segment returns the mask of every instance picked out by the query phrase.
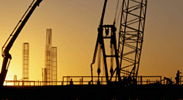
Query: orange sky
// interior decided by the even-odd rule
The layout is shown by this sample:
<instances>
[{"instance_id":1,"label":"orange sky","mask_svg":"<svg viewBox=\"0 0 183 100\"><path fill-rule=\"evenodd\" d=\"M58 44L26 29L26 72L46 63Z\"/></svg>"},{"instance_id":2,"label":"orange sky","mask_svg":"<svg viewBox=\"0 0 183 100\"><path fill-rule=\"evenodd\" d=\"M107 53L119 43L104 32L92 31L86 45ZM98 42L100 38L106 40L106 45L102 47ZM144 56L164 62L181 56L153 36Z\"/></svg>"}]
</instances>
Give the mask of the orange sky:
<instances>
[{"instance_id":1,"label":"orange sky","mask_svg":"<svg viewBox=\"0 0 183 100\"><path fill-rule=\"evenodd\" d=\"M29 42L30 46L30 72L30 80L41 80L42 75L41 71L45 64L45 56L46 28L52 28L52 42L53 46L57 46L58 54L58 80L62 80L62 76L77 75L90 75L90 65L92 61L94 49L96 41L97 35L97 30L99 23L102 11L103 4L104 0L43 0L39 7L35 10L33 14L21 32L15 43L10 51L12 58L7 77L7 79L13 79L13 75L18 75L18 79L22 79L22 44L25 42ZM149 0L148 3L145 32L144 42L141 59L139 75L158 75L170 77L175 77L176 72L178 69L183 72L183 67L182 69L183 61L183 47L182 43L183 39L182 31L183 23L183 13L181 10L183 9L182 5L183 1L181 0L176 0L176 2L172 0ZM24 13L27 8L32 1L33 0L3 0L0 4L0 46L2 46L21 17ZM105 16L104 23L110 24L113 22L116 4L118 0L108 0L107 11ZM0 57L0 62L2 62L3 57Z\"/></svg>"}]
</instances>

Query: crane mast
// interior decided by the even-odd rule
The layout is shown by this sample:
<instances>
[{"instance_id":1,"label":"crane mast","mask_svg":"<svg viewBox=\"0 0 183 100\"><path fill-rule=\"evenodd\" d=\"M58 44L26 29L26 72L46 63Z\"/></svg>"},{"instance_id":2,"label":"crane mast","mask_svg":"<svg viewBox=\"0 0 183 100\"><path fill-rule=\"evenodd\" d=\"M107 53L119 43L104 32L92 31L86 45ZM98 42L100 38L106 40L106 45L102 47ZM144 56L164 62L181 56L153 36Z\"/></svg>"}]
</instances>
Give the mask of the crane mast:
<instances>
[{"instance_id":1,"label":"crane mast","mask_svg":"<svg viewBox=\"0 0 183 100\"><path fill-rule=\"evenodd\" d=\"M96 44L94 52L93 60L91 66L91 79L93 84L93 71L92 66L95 62L95 60L98 52L99 60L99 62L100 62L100 58L102 52L104 65L105 71L105 76L107 84L112 80L110 79L109 79L107 63L107 58L111 58L111 59L115 58L116 60L116 69L119 82L121 78L120 79L120 74L119 65L117 49L116 38L116 28L114 24L110 25L103 25L104 18L107 2L107 0L105 0L104 3L102 14L98 30L98 35ZM110 42L111 46L110 44L111 50L111 54L109 54L107 53L105 48L105 44L104 40L105 40L108 39L112 42ZM101 63L99 63L98 70L97 68L98 78L98 83L99 81L99 75L101 71L100 64ZM111 76L113 75L112 72L113 74L113 69L111 66L110 72L111 72ZM105 31L105 35L104 33ZM114 65L110 65L112 66Z\"/></svg>"},{"instance_id":2,"label":"crane mast","mask_svg":"<svg viewBox=\"0 0 183 100\"><path fill-rule=\"evenodd\" d=\"M115 28L116 21L116 17L112 25L103 25L104 16L107 2L107 0L105 0L101 19L98 30L98 34L97 41L94 52L93 60L91 66L91 78L93 84L93 70L92 66L97 58L95 57L98 56L98 67L97 71L98 75L98 83L101 83L99 82L99 78L101 71L100 65L101 54L103 58L103 63L105 71L105 76L107 84L113 81L112 80L113 76L117 76L115 78L115 82L122 82L121 80L127 78L131 80L132 79L135 84L138 73L141 55L143 41L146 15L147 1L148 0L122 0L121 10L120 15L121 15L120 19L119 36L120 37L116 38L116 26ZM110 41L110 46L109 48L104 44L108 44L103 41L107 39L111 40ZM111 61L112 62L108 63L110 61L106 59L111 57ZM111 53L106 53L107 50L111 50ZM109 65L111 63L111 67L109 71L108 69ZM109 80L109 78L108 71L111 75ZM118 42L117 44L117 40L118 38ZM114 61L113 59L115 59L115 63ZM112 66L117 66L115 67Z\"/></svg>"},{"instance_id":3,"label":"crane mast","mask_svg":"<svg viewBox=\"0 0 183 100\"><path fill-rule=\"evenodd\" d=\"M33 0L33 1L30 5L28 9L27 9L25 13L20 20L16 26L13 31L10 35L6 42L5 43L2 48L2 54L3 60L2 67L0 75L0 84L2 87L5 80L7 73L10 62L10 61L12 58L9 52L11 48L13 45L13 44L21 31L30 17L37 6L39 6L39 4L43 1L41 0Z\"/></svg>"}]
</instances>

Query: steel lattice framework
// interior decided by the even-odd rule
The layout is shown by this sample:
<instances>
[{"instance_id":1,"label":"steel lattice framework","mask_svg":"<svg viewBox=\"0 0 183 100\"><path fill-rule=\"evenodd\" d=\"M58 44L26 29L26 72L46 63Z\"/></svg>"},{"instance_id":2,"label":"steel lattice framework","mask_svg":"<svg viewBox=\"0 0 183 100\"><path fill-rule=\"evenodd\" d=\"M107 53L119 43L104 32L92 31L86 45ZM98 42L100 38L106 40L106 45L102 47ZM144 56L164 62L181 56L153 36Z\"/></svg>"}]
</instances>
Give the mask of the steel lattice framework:
<instances>
[{"instance_id":1,"label":"steel lattice framework","mask_svg":"<svg viewBox=\"0 0 183 100\"><path fill-rule=\"evenodd\" d=\"M116 38L116 17L113 24L114 25L107 25L103 24L104 17L107 1L108 0L105 0L102 14L100 24L98 30L98 36L95 49L94 52L93 60L91 64L91 79L93 84L93 71L92 66L95 62L96 58L97 55L98 57L98 67L97 71L98 75L98 81L99 85L99 78L101 70L100 64L101 56L103 56L103 63L105 71L106 81L108 85L111 81L113 81L112 77L116 75L116 80L114 81L118 81L120 82L122 78L122 76L128 76L129 79L133 78L135 83L135 80L138 74L139 66L141 55L143 41L144 33L145 22L147 5L147 0L123 0L122 2L120 15L121 15L120 21L119 36L120 37ZM110 48L105 49L105 46L108 47L106 42L105 42L108 38L110 41ZM111 58L111 66L110 70L108 69L109 65L107 58ZM107 50L111 50L111 54L107 53ZM109 78L108 72L112 73L111 74L110 79ZM114 67L112 66L117 66L113 70Z\"/></svg>"},{"instance_id":2,"label":"steel lattice framework","mask_svg":"<svg viewBox=\"0 0 183 100\"><path fill-rule=\"evenodd\" d=\"M29 80L29 43L24 43L23 46L23 75L22 73L23 77L22 75L22 80L27 81Z\"/></svg>"},{"instance_id":3,"label":"steel lattice framework","mask_svg":"<svg viewBox=\"0 0 183 100\"><path fill-rule=\"evenodd\" d=\"M51 83L50 82L52 78L51 74L52 60L52 29L46 29L46 50L45 54L46 52L45 57L46 57L45 60L45 65L46 71L47 75L46 73L46 77L45 81L47 81L47 85L51 85Z\"/></svg>"},{"instance_id":4,"label":"steel lattice framework","mask_svg":"<svg viewBox=\"0 0 183 100\"><path fill-rule=\"evenodd\" d=\"M147 4L147 0L123 0L122 5L122 9L120 25L119 36L118 49L120 60L119 59L120 68L122 75L126 74L126 75L134 77L137 77L138 73L140 60L141 56L143 41L144 35L144 31L146 15Z\"/></svg>"},{"instance_id":5,"label":"steel lattice framework","mask_svg":"<svg viewBox=\"0 0 183 100\"><path fill-rule=\"evenodd\" d=\"M52 64L51 71L52 81L55 81L51 83L53 84L51 85L57 85L57 81L56 83L57 79L57 47L52 47Z\"/></svg>"}]
</instances>

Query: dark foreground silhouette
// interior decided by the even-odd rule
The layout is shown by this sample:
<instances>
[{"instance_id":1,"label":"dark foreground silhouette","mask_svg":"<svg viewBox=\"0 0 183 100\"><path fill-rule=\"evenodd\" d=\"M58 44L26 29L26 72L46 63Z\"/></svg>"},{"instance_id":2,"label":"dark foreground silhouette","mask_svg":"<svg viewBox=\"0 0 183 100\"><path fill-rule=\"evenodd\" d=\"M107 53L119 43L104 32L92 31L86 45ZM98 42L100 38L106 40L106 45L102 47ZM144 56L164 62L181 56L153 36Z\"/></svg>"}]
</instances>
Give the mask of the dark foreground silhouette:
<instances>
[{"instance_id":1,"label":"dark foreground silhouette","mask_svg":"<svg viewBox=\"0 0 183 100\"><path fill-rule=\"evenodd\" d=\"M127 100L132 99L130 100L141 99L151 99L155 100L168 99L168 100L173 99L173 100L183 98L183 86L181 85L163 85L159 84L141 85L134 85L123 87L125 86L120 85L117 83L113 83L110 85L81 85L53 86L44 86L24 87L14 87L6 86L1 88L1 99L50 99L70 100L110 100L114 99L121 100Z\"/></svg>"}]
</instances>

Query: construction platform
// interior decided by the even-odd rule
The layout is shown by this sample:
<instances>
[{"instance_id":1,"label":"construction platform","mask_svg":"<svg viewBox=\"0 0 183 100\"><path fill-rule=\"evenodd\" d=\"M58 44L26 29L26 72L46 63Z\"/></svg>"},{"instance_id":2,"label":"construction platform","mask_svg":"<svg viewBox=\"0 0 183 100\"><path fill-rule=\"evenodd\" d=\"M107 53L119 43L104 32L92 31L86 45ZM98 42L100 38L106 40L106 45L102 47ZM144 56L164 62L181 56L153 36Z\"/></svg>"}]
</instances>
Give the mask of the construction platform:
<instances>
[{"instance_id":1,"label":"construction platform","mask_svg":"<svg viewBox=\"0 0 183 100\"><path fill-rule=\"evenodd\" d=\"M91 78L91 76L63 76L62 81L55 81L51 82L51 81L47 82L43 81L10 81L6 80L3 87L1 89L1 99L6 99L4 100L11 99L49 99L54 100L52 99L69 100L122 100L168 100L166 99L171 100L183 99L183 81L181 80L183 76L180 76L180 80L179 84L175 84L175 82L172 82L172 84L168 84L168 81L164 80L163 80L162 76L138 76L137 79L137 83L136 85L130 84L124 84L124 82L118 83L120 82L110 82L107 86L104 76L100 76L100 85L97 85L98 81L92 81L94 82L89 81ZM94 80L98 80L98 76L94 76ZM47 85L47 83L55 84L57 85Z\"/></svg>"},{"instance_id":2,"label":"construction platform","mask_svg":"<svg viewBox=\"0 0 183 100\"><path fill-rule=\"evenodd\" d=\"M121 85L117 84L113 85L76 85L56 86L5 86L1 88L1 99L48 99L73 100L122 100L148 100L146 99L161 100L167 99L170 100L174 100L183 98L183 85L175 86L177 85L162 85L158 84L144 85L138 85L134 86L134 85L124 87Z\"/></svg>"}]
</instances>

